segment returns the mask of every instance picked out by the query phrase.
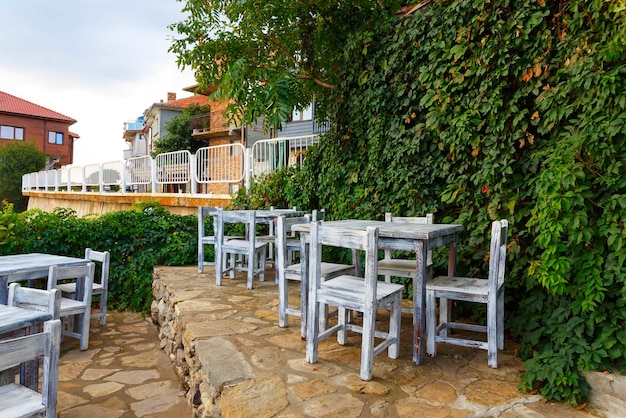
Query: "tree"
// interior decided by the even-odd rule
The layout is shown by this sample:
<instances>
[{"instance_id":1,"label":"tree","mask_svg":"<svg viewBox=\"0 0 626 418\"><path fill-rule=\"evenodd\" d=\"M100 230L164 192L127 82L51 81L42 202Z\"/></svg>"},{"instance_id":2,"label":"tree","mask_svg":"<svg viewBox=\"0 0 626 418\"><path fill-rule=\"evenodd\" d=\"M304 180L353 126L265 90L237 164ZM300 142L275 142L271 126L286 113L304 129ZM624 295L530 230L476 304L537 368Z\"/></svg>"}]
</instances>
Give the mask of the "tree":
<instances>
[{"instance_id":1,"label":"tree","mask_svg":"<svg viewBox=\"0 0 626 418\"><path fill-rule=\"evenodd\" d=\"M192 129L190 123L193 116L211 111L209 106L201 106L193 104L183 110L182 114L174 117L170 121L165 124L165 128L168 134L156 140L154 144L154 151L150 154L154 157L159 154L169 152L184 150L188 150L193 153L198 149L207 144L202 140L195 139L192 134Z\"/></svg>"},{"instance_id":2,"label":"tree","mask_svg":"<svg viewBox=\"0 0 626 418\"><path fill-rule=\"evenodd\" d=\"M27 142L14 142L10 144L0 148L0 189L0 199L13 203L16 211L22 211L27 209L28 198L23 196L21 188L22 182L22 176L27 173L36 172L44 168L46 163L46 155L36 147L33 143Z\"/></svg>"},{"instance_id":3,"label":"tree","mask_svg":"<svg viewBox=\"0 0 626 418\"><path fill-rule=\"evenodd\" d=\"M335 0L319 0L258 2L253 0L227 1L186 0L184 11L188 12L187 19L169 27L181 36L174 40L170 50L176 54L179 68L191 67L201 88L218 86L215 96L233 100L226 110L231 122L251 123L262 117L265 129L281 126L293 109L302 110L315 100L317 115L325 116L330 100L328 93L337 86L339 73L343 65L343 48L354 34L372 34L367 30L395 17L399 2L395 0L356 0L348 2L339 2Z\"/></svg>"}]
</instances>

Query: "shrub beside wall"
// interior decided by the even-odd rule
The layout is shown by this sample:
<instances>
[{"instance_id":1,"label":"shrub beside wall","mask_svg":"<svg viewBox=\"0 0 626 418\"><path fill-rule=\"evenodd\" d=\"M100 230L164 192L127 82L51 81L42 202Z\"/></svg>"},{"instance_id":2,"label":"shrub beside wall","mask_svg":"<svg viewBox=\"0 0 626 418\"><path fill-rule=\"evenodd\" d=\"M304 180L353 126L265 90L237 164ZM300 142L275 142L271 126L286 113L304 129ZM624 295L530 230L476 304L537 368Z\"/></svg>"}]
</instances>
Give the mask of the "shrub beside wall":
<instances>
[{"instance_id":1,"label":"shrub beside wall","mask_svg":"<svg viewBox=\"0 0 626 418\"><path fill-rule=\"evenodd\" d=\"M107 250L111 252L109 292L109 304L114 308L131 310L148 313L152 299L152 273L154 265L174 265L195 264L197 260L197 217L193 215L182 216L170 214L155 203L147 202L127 211L112 212L98 217L78 218L72 210L60 209L50 212L33 209L20 213L15 213L10 205L5 205L0 213L0 255L34 252L50 253L84 258L84 250L87 246L100 251Z\"/></svg>"}]
</instances>

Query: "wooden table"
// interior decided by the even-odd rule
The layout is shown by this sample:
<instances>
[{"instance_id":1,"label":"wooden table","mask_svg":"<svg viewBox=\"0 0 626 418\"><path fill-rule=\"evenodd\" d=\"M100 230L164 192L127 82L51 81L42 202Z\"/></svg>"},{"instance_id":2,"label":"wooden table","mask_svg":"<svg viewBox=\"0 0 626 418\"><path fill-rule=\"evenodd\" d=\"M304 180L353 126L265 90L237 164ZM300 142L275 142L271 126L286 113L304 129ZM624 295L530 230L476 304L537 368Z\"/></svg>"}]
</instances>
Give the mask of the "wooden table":
<instances>
[{"instance_id":1,"label":"wooden table","mask_svg":"<svg viewBox=\"0 0 626 418\"><path fill-rule=\"evenodd\" d=\"M23 336L33 332L37 332L36 328L45 321L52 319L52 315L47 312L26 309L18 307L8 306L0 304L0 338L8 336L12 338L16 337L18 331L23 331ZM38 365L36 360L28 364L21 367L21 379L24 385L34 390L37 390L38 380ZM9 383L14 377L16 373L4 373L0 375L0 384Z\"/></svg>"},{"instance_id":2,"label":"wooden table","mask_svg":"<svg viewBox=\"0 0 626 418\"><path fill-rule=\"evenodd\" d=\"M413 361L418 365L422 365L425 349L425 288L427 276L426 255L429 250L449 245L448 275L455 275L457 234L464 229L462 225L454 224L420 224L400 222L388 222L372 220L340 220L323 222L325 227L333 227L364 230L369 226L379 227L379 248L383 249L413 252L416 256L416 276L413 282ZM292 230L300 232L305 238L306 243L302 249L304 257L308 260L309 254L308 244L310 224L299 224L293 226ZM302 299L307 297L309 279L308 274L308 262L305 262L303 268Z\"/></svg>"},{"instance_id":3,"label":"wooden table","mask_svg":"<svg viewBox=\"0 0 626 418\"><path fill-rule=\"evenodd\" d=\"M49 268L54 265L62 266L79 265L88 263L90 261L83 258L77 258L57 255L37 253L29 253L16 255L0 256L0 304L6 304L8 296L8 284L17 281L37 279L47 277L49 272Z\"/></svg>"}]
</instances>

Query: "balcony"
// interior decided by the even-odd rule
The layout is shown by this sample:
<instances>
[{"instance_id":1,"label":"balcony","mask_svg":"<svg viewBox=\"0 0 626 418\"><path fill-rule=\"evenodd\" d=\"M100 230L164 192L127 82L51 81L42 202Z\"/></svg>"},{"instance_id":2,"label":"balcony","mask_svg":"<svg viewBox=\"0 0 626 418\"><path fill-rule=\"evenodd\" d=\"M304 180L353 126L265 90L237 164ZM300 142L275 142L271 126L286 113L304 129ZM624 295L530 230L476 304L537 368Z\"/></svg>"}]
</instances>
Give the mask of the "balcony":
<instances>
[{"instance_id":1,"label":"balcony","mask_svg":"<svg viewBox=\"0 0 626 418\"><path fill-rule=\"evenodd\" d=\"M223 111L214 111L212 112L200 114L193 117L190 122L190 126L192 130L192 136L196 138L207 139L229 137L235 136L238 137L241 135L241 127L229 126L226 119L223 114Z\"/></svg>"}]
</instances>

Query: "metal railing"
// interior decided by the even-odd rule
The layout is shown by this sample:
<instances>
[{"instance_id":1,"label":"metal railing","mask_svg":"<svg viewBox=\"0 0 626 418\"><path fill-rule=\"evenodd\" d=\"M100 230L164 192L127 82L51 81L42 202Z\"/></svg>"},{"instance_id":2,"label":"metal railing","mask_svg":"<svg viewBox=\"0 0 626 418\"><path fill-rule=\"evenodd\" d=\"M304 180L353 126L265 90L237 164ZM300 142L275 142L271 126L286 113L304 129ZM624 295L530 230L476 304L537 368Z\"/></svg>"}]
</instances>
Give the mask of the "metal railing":
<instances>
[{"instance_id":1,"label":"metal railing","mask_svg":"<svg viewBox=\"0 0 626 418\"><path fill-rule=\"evenodd\" d=\"M237 186L249 188L255 176L271 173L283 167L297 164L301 165L306 153L306 149L319 141L316 135L299 137L259 140L248 149L239 143L213 146L201 148L193 155L188 151L180 151L160 154L153 158L149 156L136 157L124 160L79 166L67 166L57 169L25 174L22 178L22 191L39 190L53 192L65 191L74 192L90 192L189 193L194 194L229 193Z\"/></svg>"}]
</instances>

